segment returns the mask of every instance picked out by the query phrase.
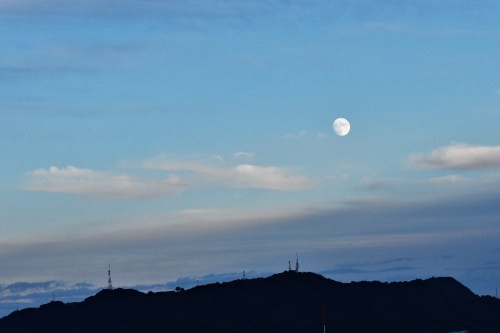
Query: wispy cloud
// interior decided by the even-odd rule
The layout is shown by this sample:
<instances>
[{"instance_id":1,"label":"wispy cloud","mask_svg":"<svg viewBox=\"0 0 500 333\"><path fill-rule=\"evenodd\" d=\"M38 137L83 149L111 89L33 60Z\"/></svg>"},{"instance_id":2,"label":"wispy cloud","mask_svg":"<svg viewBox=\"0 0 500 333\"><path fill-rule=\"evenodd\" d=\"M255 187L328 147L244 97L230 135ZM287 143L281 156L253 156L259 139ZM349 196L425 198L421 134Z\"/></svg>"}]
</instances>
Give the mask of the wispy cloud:
<instances>
[{"instance_id":1,"label":"wispy cloud","mask_svg":"<svg viewBox=\"0 0 500 333\"><path fill-rule=\"evenodd\" d=\"M254 155L254 153L250 152L244 152L240 151L242 152L238 152L234 154L235 157L248 158L252 158Z\"/></svg>"},{"instance_id":2,"label":"wispy cloud","mask_svg":"<svg viewBox=\"0 0 500 333\"><path fill-rule=\"evenodd\" d=\"M32 171L27 174L27 179L22 188L27 190L49 192L79 194L102 196L121 197L134 198L160 196L175 193L187 187L186 183L181 182L179 178L175 176L170 176L163 179L152 179L138 178L127 175L118 175L70 166L63 168L53 166L47 169L39 169Z\"/></svg>"},{"instance_id":3,"label":"wispy cloud","mask_svg":"<svg viewBox=\"0 0 500 333\"><path fill-rule=\"evenodd\" d=\"M260 166L248 164L241 164L234 166L216 166L200 162L180 162L170 161L163 158L156 158L143 163L142 168L167 171L171 173L163 178L152 178L138 177L127 174L117 174L70 166L60 168L53 165L47 169L41 168L27 173L26 178L21 188L25 190L47 192L76 194L108 197L135 198L143 198L165 196L175 194L187 188L213 185L234 188L255 188L284 191L299 190L307 188L312 185L309 178L295 173L290 168L271 166ZM248 158L253 154L241 152L235 155ZM219 160L220 164L225 161Z\"/></svg>"},{"instance_id":4,"label":"wispy cloud","mask_svg":"<svg viewBox=\"0 0 500 333\"><path fill-rule=\"evenodd\" d=\"M66 285L62 282L58 281L49 281L47 282L36 283L18 282L13 284L7 285L0 285L0 297L4 298L5 297L14 295L19 296L25 296L29 294L36 293L45 292L64 287Z\"/></svg>"},{"instance_id":5,"label":"wispy cloud","mask_svg":"<svg viewBox=\"0 0 500 333\"><path fill-rule=\"evenodd\" d=\"M380 190L393 188L395 184L395 180L393 179L382 179L374 181L370 179L364 179L362 183L362 186L369 190Z\"/></svg>"},{"instance_id":6,"label":"wispy cloud","mask_svg":"<svg viewBox=\"0 0 500 333\"><path fill-rule=\"evenodd\" d=\"M291 139L304 138L308 136L308 132L306 131L301 131L298 133L289 133L282 136L283 139L287 139L289 140Z\"/></svg>"},{"instance_id":7,"label":"wispy cloud","mask_svg":"<svg viewBox=\"0 0 500 333\"><path fill-rule=\"evenodd\" d=\"M278 190L296 190L303 189L310 186L310 182L306 177L295 175L287 168L275 167L272 166L264 167L246 164L248 165L239 165L227 171L230 171L223 177L238 187L263 188Z\"/></svg>"},{"instance_id":8,"label":"wispy cloud","mask_svg":"<svg viewBox=\"0 0 500 333\"><path fill-rule=\"evenodd\" d=\"M118 6L116 1L102 1L90 0L78 3L67 0L47 0L43 1L27 0L2 0L0 4L0 8L16 14L47 15L68 15L72 14L89 15L100 17L109 17L135 18L143 16L171 18L212 19L218 20L235 17L245 18L266 15L270 10L287 9L281 2L273 3L258 1L251 2L245 1L214 1L208 2L197 0L175 0L165 1L155 0L140 2L128 0L120 1Z\"/></svg>"},{"instance_id":9,"label":"wispy cloud","mask_svg":"<svg viewBox=\"0 0 500 333\"><path fill-rule=\"evenodd\" d=\"M193 178L201 185L211 183L234 188L256 188L287 191L288 190L299 190L307 188L311 186L311 181L305 176L295 174L290 168L271 166L260 166L248 164L242 164L230 167L222 166L213 166L194 162L174 162L161 157L144 163L144 167L152 169L183 172L189 172L193 174Z\"/></svg>"},{"instance_id":10,"label":"wispy cloud","mask_svg":"<svg viewBox=\"0 0 500 333\"><path fill-rule=\"evenodd\" d=\"M48 281L44 282L18 282L11 284L6 284L0 285L0 317L9 314L17 308L20 309L28 307L35 307L49 302L55 299L60 301L69 302L81 301L85 298L94 294L99 290L92 285L87 283L81 283L70 285L62 281Z\"/></svg>"},{"instance_id":11,"label":"wispy cloud","mask_svg":"<svg viewBox=\"0 0 500 333\"><path fill-rule=\"evenodd\" d=\"M85 44L79 44L75 41L63 43L41 43L41 45L31 46L26 48L21 51L17 50L7 50L5 55L0 61L0 81L11 81L17 79L30 79L34 77L63 76L76 74L81 75L85 75L109 72L122 65L126 66L126 61L131 56L137 57L147 48L138 41L131 41L125 42L96 42Z\"/></svg>"},{"instance_id":12,"label":"wispy cloud","mask_svg":"<svg viewBox=\"0 0 500 333\"><path fill-rule=\"evenodd\" d=\"M282 139L289 140L299 139L310 138L326 139L330 137L330 135L326 133L322 132L316 133L311 133L307 131L304 130L297 133L289 133L282 136Z\"/></svg>"},{"instance_id":13,"label":"wispy cloud","mask_svg":"<svg viewBox=\"0 0 500 333\"><path fill-rule=\"evenodd\" d=\"M448 176L436 177L432 178L427 182L430 184L436 185L449 184L453 184L465 181L467 180L466 178L458 176L459 175L446 175Z\"/></svg>"},{"instance_id":14,"label":"wispy cloud","mask_svg":"<svg viewBox=\"0 0 500 333\"><path fill-rule=\"evenodd\" d=\"M390 22L374 22L368 24L368 28L372 30L380 31L395 32L407 32L407 28L399 24L394 23Z\"/></svg>"},{"instance_id":15,"label":"wispy cloud","mask_svg":"<svg viewBox=\"0 0 500 333\"><path fill-rule=\"evenodd\" d=\"M369 274L378 273L397 272L401 271L414 270L419 269L414 266L396 266L384 268L370 268L372 267L364 268L358 268L356 263L352 265L341 265L333 269L321 272L321 273L326 275L335 274L333 275L342 274L354 274L371 273Z\"/></svg>"},{"instance_id":16,"label":"wispy cloud","mask_svg":"<svg viewBox=\"0 0 500 333\"><path fill-rule=\"evenodd\" d=\"M409 158L409 162L418 168L429 169L455 169L462 170L485 169L495 169L500 168L500 146L477 146L460 143L453 143L453 144L433 150L430 154L426 154L414 155Z\"/></svg>"}]
</instances>

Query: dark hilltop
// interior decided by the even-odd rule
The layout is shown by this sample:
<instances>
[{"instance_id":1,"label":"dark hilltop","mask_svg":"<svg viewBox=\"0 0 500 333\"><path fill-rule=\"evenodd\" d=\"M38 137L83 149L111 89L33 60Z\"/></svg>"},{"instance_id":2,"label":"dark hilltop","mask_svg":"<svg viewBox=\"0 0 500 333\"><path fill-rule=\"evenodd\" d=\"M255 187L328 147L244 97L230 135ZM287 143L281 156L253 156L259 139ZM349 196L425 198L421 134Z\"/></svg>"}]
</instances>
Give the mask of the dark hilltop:
<instances>
[{"instance_id":1,"label":"dark hilltop","mask_svg":"<svg viewBox=\"0 0 500 333\"><path fill-rule=\"evenodd\" d=\"M265 278L248 279L198 286L188 290L143 293L132 289L103 290L79 303L65 303L54 301L37 308L32 308L14 312L0 320L0 333L25 332L70 332L74 333L85 332L139 332L143 333L154 332L232 332L323 332L326 321L326 332L420 332L473 332L500 332L500 299L488 296L478 296L452 278L444 277L393 283L369 282L340 283L317 274L288 271Z\"/></svg>"}]
</instances>

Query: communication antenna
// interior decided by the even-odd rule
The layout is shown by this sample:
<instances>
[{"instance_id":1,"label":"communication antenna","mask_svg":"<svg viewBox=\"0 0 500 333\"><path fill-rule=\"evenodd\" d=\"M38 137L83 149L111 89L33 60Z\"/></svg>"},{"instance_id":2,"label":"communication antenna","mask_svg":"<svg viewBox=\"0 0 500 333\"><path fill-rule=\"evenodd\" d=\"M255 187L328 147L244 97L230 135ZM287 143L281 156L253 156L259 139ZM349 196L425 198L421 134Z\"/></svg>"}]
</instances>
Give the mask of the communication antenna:
<instances>
[{"instance_id":1,"label":"communication antenna","mask_svg":"<svg viewBox=\"0 0 500 333\"><path fill-rule=\"evenodd\" d=\"M289 260L289 264L288 271L291 271L291 264Z\"/></svg>"},{"instance_id":2,"label":"communication antenna","mask_svg":"<svg viewBox=\"0 0 500 333\"><path fill-rule=\"evenodd\" d=\"M298 272L299 270L299 266L298 255L296 252L296 260L295 271Z\"/></svg>"},{"instance_id":3,"label":"communication antenna","mask_svg":"<svg viewBox=\"0 0 500 333\"><path fill-rule=\"evenodd\" d=\"M111 290L113 289L112 284L111 274L110 269L110 265L109 263L108 276L108 289Z\"/></svg>"}]
</instances>

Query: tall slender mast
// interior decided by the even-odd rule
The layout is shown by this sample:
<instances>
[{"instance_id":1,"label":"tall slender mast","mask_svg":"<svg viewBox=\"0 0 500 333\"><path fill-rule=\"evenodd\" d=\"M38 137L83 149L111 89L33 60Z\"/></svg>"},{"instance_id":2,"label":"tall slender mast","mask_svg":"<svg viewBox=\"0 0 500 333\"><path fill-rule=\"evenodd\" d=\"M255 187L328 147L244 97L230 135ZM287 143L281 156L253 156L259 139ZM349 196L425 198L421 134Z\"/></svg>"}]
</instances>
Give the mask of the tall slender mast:
<instances>
[{"instance_id":1,"label":"tall slender mast","mask_svg":"<svg viewBox=\"0 0 500 333\"><path fill-rule=\"evenodd\" d=\"M111 290L113 289L112 284L110 269L110 265L109 263L108 276L108 289Z\"/></svg>"}]
</instances>

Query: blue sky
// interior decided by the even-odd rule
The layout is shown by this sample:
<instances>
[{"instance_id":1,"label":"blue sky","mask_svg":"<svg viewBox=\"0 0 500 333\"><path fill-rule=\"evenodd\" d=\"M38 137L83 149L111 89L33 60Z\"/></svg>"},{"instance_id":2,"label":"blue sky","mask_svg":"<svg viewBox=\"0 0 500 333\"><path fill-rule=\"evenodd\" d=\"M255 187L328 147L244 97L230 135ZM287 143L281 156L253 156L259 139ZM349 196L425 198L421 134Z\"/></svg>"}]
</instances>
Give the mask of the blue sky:
<instances>
[{"instance_id":1,"label":"blue sky","mask_svg":"<svg viewBox=\"0 0 500 333\"><path fill-rule=\"evenodd\" d=\"M257 276L285 270L298 252L303 270L321 273L339 281L370 280L390 281L451 275L479 294L492 294L500 284L500 135L498 130L500 121L500 5L494 1L189 1L86 1L78 4L65 0L52 1L4 0L0 2L0 194L0 282L4 304L28 306L38 302L21 292L20 304L14 302L12 290L64 289L99 288L107 284L107 268L111 263L115 286L166 285L184 279L251 272ZM345 137L335 136L331 123L340 116L350 120L351 132Z\"/></svg>"}]
</instances>

